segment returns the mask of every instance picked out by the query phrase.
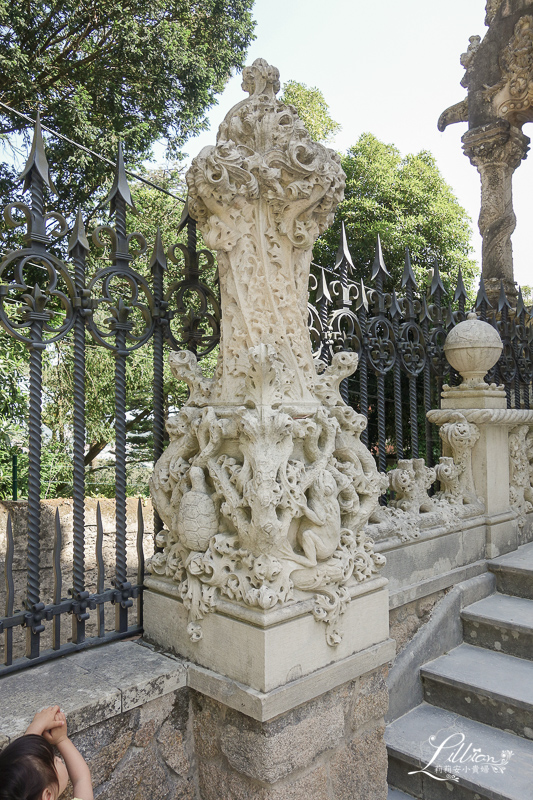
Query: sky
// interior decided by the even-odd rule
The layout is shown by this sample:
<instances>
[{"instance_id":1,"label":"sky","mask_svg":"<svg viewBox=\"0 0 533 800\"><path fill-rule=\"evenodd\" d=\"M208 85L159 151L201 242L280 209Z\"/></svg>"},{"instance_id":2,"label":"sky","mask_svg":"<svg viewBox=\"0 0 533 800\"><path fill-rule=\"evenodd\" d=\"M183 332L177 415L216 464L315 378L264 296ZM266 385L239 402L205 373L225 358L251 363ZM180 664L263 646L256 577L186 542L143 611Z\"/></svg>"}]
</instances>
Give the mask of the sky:
<instances>
[{"instance_id":1,"label":"sky","mask_svg":"<svg viewBox=\"0 0 533 800\"><path fill-rule=\"evenodd\" d=\"M437 120L442 110L463 99L467 92L459 85L465 71L458 61L472 35L484 35L485 0L401 0L325 0L256 0L253 13L257 22L256 37L249 50L247 64L260 57L279 68L281 83L294 80L320 88L330 108L330 114L343 128L330 145L341 152L356 142L362 132L371 132L384 142L394 144L404 154L428 150L432 152L443 175L472 220L474 256L481 264L481 240L477 226L480 202L480 185L478 172L462 152L460 138L467 128L467 123L452 125L442 134L437 129ZM515 172L513 188L517 226L513 238L515 280L522 285L533 285L533 226L531 220L532 203L530 186L533 167L533 154ZM189 141L185 148L192 157L204 146L215 143L217 129L228 110L246 96L241 90L241 75L235 75L210 114L210 130ZM531 124L523 127L524 134L532 136Z\"/></svg>"}]
</instances>

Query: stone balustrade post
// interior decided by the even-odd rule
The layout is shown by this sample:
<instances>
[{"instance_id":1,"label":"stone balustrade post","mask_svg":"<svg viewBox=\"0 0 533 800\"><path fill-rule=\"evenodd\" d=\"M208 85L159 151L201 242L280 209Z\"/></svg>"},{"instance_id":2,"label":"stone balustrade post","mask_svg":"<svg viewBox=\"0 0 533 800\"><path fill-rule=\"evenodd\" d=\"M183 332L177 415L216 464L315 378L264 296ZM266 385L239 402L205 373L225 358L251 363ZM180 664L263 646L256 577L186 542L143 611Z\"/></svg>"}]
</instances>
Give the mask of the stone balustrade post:
<instances>
[{"instance_id":1,"label":"stone balustrade post","mask_svg":"<svg viewBox=\"0 0 533 800\"><path fill-rule=\"evenodd\" d=\"M487 383L482 379L496 363L503 348L498 332L490 325L477 319L472 312L466 320L455 327L448 336L444 348L448 362L463 376L463 381L458 387L444 386L440 410L428 411L428 419L440 426L444 447L444 455L450 455L445 433L447 425L453 422L470 442L472 447L469 456L474 492L484 502L486 517L486 557L491 558L518 548L518 509L511 506L512 478L510 471L510 432L519 425L533 425L533 411L508 409L504 387Z\"/></svg>"}]
</instances>

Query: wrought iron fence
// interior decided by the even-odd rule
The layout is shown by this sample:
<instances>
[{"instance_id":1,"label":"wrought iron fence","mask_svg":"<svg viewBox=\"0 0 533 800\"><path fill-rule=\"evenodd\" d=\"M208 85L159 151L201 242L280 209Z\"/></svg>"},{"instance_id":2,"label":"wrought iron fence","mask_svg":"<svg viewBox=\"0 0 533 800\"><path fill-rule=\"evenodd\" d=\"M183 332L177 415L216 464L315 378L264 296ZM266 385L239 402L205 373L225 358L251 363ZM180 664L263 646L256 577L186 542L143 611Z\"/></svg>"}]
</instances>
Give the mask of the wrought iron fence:
<instances>
[{"instance_id":1,"label":"wrought iron fence","mask_svg":"<svg viewBox=\"0 0 533 800\"><path fill-rule=\"evenodd\" d=\"M45 193L55 193L37 118L29 160L20 176L29 203L15 202L4 208L4 219L8 229L26 225L22 246L7 252L0 264L0 323L9 334L27 347L29 354L29 386L26 586L22 609L17 611L13 575L14 542L11 512L7 521L5 616L0 621L4 639L4 673L113 638L127 637L142 630L143 524L141 505L138 520L138 565L135 577L128 576L126 502L126 362L134 350L151 345L153 349L154 460L163 453L165 430L163 383L164 347L192 349L199 358L211 351L218 341L220 312L217 297L211 288L200 279L201 263L211 266L214 260L208 251L196 251L196 225L185 208L178 230L187 228L187 243L170 246L169 257L183 266L180 279L169 283L165 279L167 256L158 230L149 264L151 280L133 268L132 262L147 250L147 242L140 232L127 233L126 209L133 206L120 147L113 184L107 198L114 224L100 224L92 233L93 244L99 249L109 244L108 263L87 275L87 258L90 246L80 210L71 228L62 213L45 208ZM71 585L65 598L61 565L62 527L57 515L53 551L53 592L45 603L41 589L41 541L42 372L44 348L69 336L73 337L73 529ZM95 549L97 576L90 592L86 581L85 522L85 367L87 331L98 346L112 352L115 360L115 508L114 575L107 589L103 553L103 527L99 508ZM27 631L24 657L13 648L13 630L20 625ZM42 654L40 641L48 621L52 623L51 648ZM86 637L86 623L92 610L97 614L96 636ZM109 630L104 617L107 606L114 606L114 630ZM72 616L71 630L60 629L65 613ZM56 244L68 235L67 251L63 256ZM163 526L156 515L154 526L156 533ZM139 602L136 616L131 620L135 598Z\"/></svg>"},{"instance_id":2,"label":"wrought iron fence","mask_svg":"<svg viewBox=\"0 0 533 800\"><path fill-rule=\"evenodd\" d=\"M204 271L215 268L211 252L197 249L196 226L185 208L178 228L187 231L187 242L165 248L158 231L149 262L150 278L133 268L133 262L148 249L142 233L126 231L126 210L133 205L120 149L113 184L107 199L115 226L100 224L92 233L92 244L100 249L109 241L108 263L88 271L89 241L80 210L71 227L59 212L45 209L44 196L54 190L37 119L30 156L21 176L30 202L7 205L3 218L10 229L26 224L23 245L6 253L0 265L0 324L13 337L24 343L29 353L28 488L28 516L23 555L17 556L11 513L7 521L5 572L5 616L0 619L0 630L4 635L4 673L68 652L142 631L143 538L144 520L139 504L136 539L138 564L132 572L127 553L126 484L127 439L126 363L136 349L151 347L153 359L153 459L163 453L165 438L165 405L163 379L165 348L193 350L199 359L213 350L219 338L220 308L216 292L204 281ZM424 413L437 405L443 383L458 381L445 358L443 347L448 330L466 317L469 299L460 273L453 296L447 295L436 263L429 286L418 289L408 252L400 288L388 291L390 280L378 239L370 280L357 282L352 279L353 264L343 229L335 265L313 265L310 280L309 324L314 354L326 365L337 349L355 350L359 356L358 372L340 386L343 398L369 419L362 437L383 471L399 458L423 456L431 466L440 454L439 439ZM72 563L66 570L61 558L64 534L59 514L54 523L52 561L53 587L48 598L42 592L40 477L42 440L42 361L44 348L69 336L73 344L73 482ZM98 507L92 571L88 570L85 507L85 360L88 334L95 345L113 353L115 361L115 512L112 577L106 574L104 525ZM503 355L486 380L505 383L508 406L529 408L533 376L533 325L520 293L514 310L502 290L497 308L491 308L482 281L473 309L498 329L504 344ZM22 608L13 577L16 558L24 558L25 587ZM182 266L178 280L170 280L167 276L167 258ZM13 632L25 631L25 655L18 654ZM69 237L62 254L56 243ZM163 527L155 514L155 533ZM71 625L61 624L71 614Z\"/></svg>"},{"instance_id":3,"label":"wrought iron fence","mask_svg":"<svg viewBox=\"0 0 533 800\"><path fill-rule=\"evenodd\" d=\"M390 280L378 238L370 279L356 283L351 278L353 266L343 227L336 262L333 268L313 264L310 287L309 322L315 355L327 364L336 350L353 350L359 354L358 371L341 385L342 398L368 418L368 425L361 437L375 455L380 472L399 459L424 457L428 465L434 465L440 454L440 442L436 429L427 420L426 411L438 406L443 383L458 383L459 377L446 361L443 347L448 332L472 311L497 329L503 341L502 355L485 380L505 385L508 408L529 408L533 375L533 334L532 315L525 306L520 289L516 308L512 307L502 284L497 307L490 306L482 277L474 304L469 299L460 270L453 295L447 293L435 261L429 287L418 288L407 248L400 290L384 291Z\"/></svg>"}]
</instances>

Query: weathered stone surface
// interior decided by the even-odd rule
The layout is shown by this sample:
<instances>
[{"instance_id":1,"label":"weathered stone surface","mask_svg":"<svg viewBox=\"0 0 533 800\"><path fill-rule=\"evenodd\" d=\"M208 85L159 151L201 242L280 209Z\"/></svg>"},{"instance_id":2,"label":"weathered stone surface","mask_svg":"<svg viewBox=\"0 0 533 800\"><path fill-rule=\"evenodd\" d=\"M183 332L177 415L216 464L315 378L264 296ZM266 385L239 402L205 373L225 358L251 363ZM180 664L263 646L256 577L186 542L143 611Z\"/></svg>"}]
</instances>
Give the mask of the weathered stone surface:
<instances>
[{"instance_id":1,"label":"weathered stone surface","mask_svg":"<svg viewBox=\"0 0 533 800\"><path fill-rule=\"evenodd\" d=\"M145 748L130 751L123 760L119 769L115 771L109 781L95 791L95 798L102 800L146 800L167 800L172 787L172 782L160 760L154 745Z\"/></svg>"},{"instance_id":2,"label":"weathered stone surface","mask_svg":"<svg viewBox=\"0 0 533 800\"><path fill-rule=\"evenodd\" d=\"M138 721L138 712L131 712L92 726L73 735L72 740L84 757L89 765L94 787L108 780L117 765L125 754L133 739L135 726Z\"/></svg>"},{"instance_id":3,"label":"weathered stone surface","mask_svg":"<svg viewBox=\"0 0 533 800\"><path fill-rule=\"evenodd\" d=\"M353 686L351 694L352 698L350 713L350 727L355 731L366 725L372 720L380 720L386 713L388 709L388 690L386 684L387 668L382 668L358 680Z\"/></svg>"},{"instance_id":4,"label":"weathered stone surface","mask_svg":"<svg viewBox=\"0 0 533 800\"><path fill-rule=\"evenodd\" d=\"M183 663L152 651L135 642L116 642L111 649L88 651L76 655L76 664L93 674L103 674L110 684L120 689L122 698L122 712L141 705L158 696L166 694L184 686L186 681L186 668Z\"/></svg>"},{"instance_id":5,"label":"weathered stone surface","mask_svg":"<svg viewBox=\"0 0 533 800\"><path fill-rule=\"evenodd\" d=\"M183 737L181 732L177 731L170 722L165 722L162 727L157 736L157 741L160 746L159 750L166 764L175 772L179 775L185 775L189 772L190 766L189 758L185 748Z\"/></svg>"},{"instance_id":6,"label":"weathered stone surface","mask_svg":"<svg viewBox=\"0 0 533 800\"><path fill-rule=\"evenodd\" d=\"M48 662L23 673L5 676L0 683L0 705L2 712L0 723L0 732L12 738L22 734L31 720L36 709L58 703L67 715L71 730L76 731L115 716L121 712L121 691L108 682L103 674L90 673L76 665L76 656L72 656L68 659Z\"/></svg>"},{"instance_id":7,"label":"weathered stone surface","mask_svg":"<svg viewBox=\"0 0 533 800\"><path fill-rule=\"evenodd\" d=\"M220 745L230 764L238 771L265 782L274 783L299 768L307 766L323 751L336 747L344 735L344 716L342 706L338 701L335 706L319 710L311 708L309 715L297 721L283 719L283 725L274 723L260 726L255 730L247 730L238 724L226 723L221 732Z\"/></svg>"},{"instance_id":8,"label":"weathered stone surface","mask_svg":"<svg viewBox=\"0 0 533 800\"><path fill-rule=\"evenodd\" d=\"M435 605L444 597L446 590L439 591L391 610L389 618L390 620L390 637L396 641L396 652L399 653L412 638L417 631L427 622Z\"/></svg>"},{"instance_id":9,"label":"weathered stone surface","mask_svg":"<svg viewBox=\"0 0 533 800\"><path fill-rule=\"evenodd\" d=\"M192 692L193 722L193 727L195 751L200 764L218 756L220 752L218 741L219 724L224 722L224 715L223 706L215 701L196 692Z\"/></svg>"},{"instance_id":10,"label":"weathered stone surface","mask_svg":"<svg viewBox=\"0 0 533 800\"><path fill-rule=\"evenodd\" d=\"M364 800L386 800L387 796L387 757L386 748L383 740L384 726L364 733L350 742L347 747L333 756L330 762L330 774L333 798L364 798Z\"/></svg>"}]
</instances>

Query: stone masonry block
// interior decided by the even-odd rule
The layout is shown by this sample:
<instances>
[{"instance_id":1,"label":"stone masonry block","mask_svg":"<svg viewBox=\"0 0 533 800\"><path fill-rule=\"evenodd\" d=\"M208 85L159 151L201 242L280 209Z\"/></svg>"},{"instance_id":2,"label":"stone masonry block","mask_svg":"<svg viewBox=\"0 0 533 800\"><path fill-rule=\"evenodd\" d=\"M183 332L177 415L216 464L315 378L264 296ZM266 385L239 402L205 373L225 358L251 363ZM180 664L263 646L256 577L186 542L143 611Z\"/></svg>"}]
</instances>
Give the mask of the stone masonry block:
<instances>
[{"instance_id":1,"label":"stone masonry block","mask_svg":"<svg viewBox=\"0 0 533 800\"><path fill-rule=\"evenodd\" d=\"M386 747L383 739L384 725L372 730L364 732L361 736L354 738L349 745L334 755L330 761L330 774L332 790L332 796L337 800L345 800L345 798L360 798L366 800L387 800L387 756Z\"/></svg>"},{"instance_id":2,"label":"stone masonry block","mask_svg":"<svg viewBox=\"0 0 533 800\"><path fill-rule=\"evenodd\" d=\"M380 720L386 713L388 709L388 690L386 684L387 668L381 668L357 680L352 692L352 700L349 718L351 730L356 731L372 720Z\"/></svg>"}]
</instances>

